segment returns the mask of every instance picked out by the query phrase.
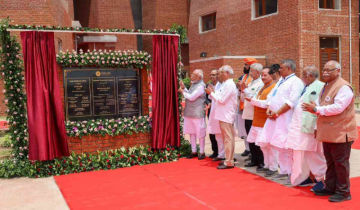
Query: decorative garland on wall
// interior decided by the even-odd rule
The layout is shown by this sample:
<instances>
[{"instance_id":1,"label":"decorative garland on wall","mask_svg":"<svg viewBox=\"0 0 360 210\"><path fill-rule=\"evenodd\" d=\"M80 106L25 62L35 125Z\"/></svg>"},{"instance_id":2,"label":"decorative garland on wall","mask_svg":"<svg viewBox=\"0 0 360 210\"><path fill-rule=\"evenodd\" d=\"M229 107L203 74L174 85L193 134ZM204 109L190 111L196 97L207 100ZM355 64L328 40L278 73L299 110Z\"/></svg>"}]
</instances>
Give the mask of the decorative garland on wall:
<instances>
[{"instance_id":1,"label":"decorative garland on wall","mask_svg":"<svg viewBox=\"0 0 360 210\"><path fill-rule=\"evenodd\" d=\"M5 97L5 103L7 107L6 111L9 124L9 138L11 139L12 155L11 155L14 161L27 160L28 156L28 144L27 121L26 96L23 90L25 86L25 81L23 63L21 52L21 46L16 36L10 36L10 33L6 31L9 20L5 19L0 21L0 43L2 47L0 53L1 76L3 80L4 86L3 92Z\"/></svg>"},{"instance_id":2,"label":"decorative garland on wall","mask_svg":"<svg viewBox=\"0 0 360 210\"><path fill-rule=\"evenodd\" d=\"M149 70L152 58L150 54L146 52L129 50L127 51L109 51L95 50L91 52L89 49L85 54L81 48L79 53L73 50L71 53L69 51L63 52L61 51L56 55L57 59L57 63L63 67L99 67L122 68L132 68L143 69L145 66Z\"/></svg>"},{"instance_id":3,"label":"decorative garland on wall","mask_svg":"<svg viewBox=\"0 0 360 210\"><path fill-rule=\"evenodd\" d=\"M1 46L0 57L0 70L4 85L4 90L5 102L8 108L6 111L8 120L10 125L9 132L11 141L12 153L11 158L2 160L0 164L0 178L9 178L22 176L35 177L41 177L95 170L107 170L111 169L131 166L137 164L141 165L146 164L173 161L183 155L187 155L191 152L189 143L185 141L183 136L181 135L182 144L180 148L167 147L166 149L160 151L145 147L122 148L114 151L101 151L94 155L85 153L78 155L73 153L68 157L59 158L49 161L28 161L28 142L26 100L26 95L23 90L25 83L23 63L22 56L20 52L21 46L16 36L11 36L7 29L54 30L62 30L102 32L130 32L173 34L178 34L177 29L161 30L146 30L112 29L101 30L101 29L78 28L51 26L9 25L10 20L7 18L0 20L0 42ZM123 52L103 52L99 51L97 56L94 51L92 56L89 51L87 57L81 58L82 54L63 52L58 54L57 61L64 67L94 66L97 67L129 67L142 68L151 62L151 56L144 52L131 51ZM94 134L107 135L114 135L129 134L141 132L145 133L151 131L151 118L147 116L143 116L136 118L128 118L113 120L100 120L76 122L66 122L67 136L81 136ZM181 48L179 45L178 68L178 79L181 79ZM182 116L181 95L178 96L181 125L183 120ZM182 26L177 25L176 27L182 29L182 34L187 33ZM182 134L182 125L179 126ZM81 56L78 61L76 56ZM120 127L119 123L125 125ZM99 58L99 62L95 61Z\"/></svg>"},{"instance_id":4,"label":"decorative garland on wall","mask_svg":"<svg viewBox=\"0 0 360 210\"><path fill-rule=\"evenodd\" d=\"M136 133L147 133L151 132L152 120L148 115L144 116L124 118L120 118L116 120L112 119L111 120L107 119L103 119L84 121L66 121L66 131L68 136L75 137L80 137L88 135L95 135L99 134L103 136L107 135L114 136L125 134L131 135L135 132Z\"/></svg>"}]
</instances>

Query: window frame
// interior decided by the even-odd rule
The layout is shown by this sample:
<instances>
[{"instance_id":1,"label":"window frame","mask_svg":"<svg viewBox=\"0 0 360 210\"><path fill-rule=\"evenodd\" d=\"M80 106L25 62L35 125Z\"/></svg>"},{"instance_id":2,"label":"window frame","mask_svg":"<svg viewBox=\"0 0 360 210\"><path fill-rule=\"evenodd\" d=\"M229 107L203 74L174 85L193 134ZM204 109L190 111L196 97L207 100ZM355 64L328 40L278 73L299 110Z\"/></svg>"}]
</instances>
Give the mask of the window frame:
<instances>
[{"instance_id":1,"label":"window frame","mask_svg":"<svg viewBox=\"0 0 360 210\"><path fill-rule=\"evenodd\" d=\"M215 31L216 29L217 24L216 23L216 19L217 13L216 11L212 11L212 12L202 15L199 18L199 32L200 34L205 33L212 32L210 31ZM212 21L213 19L213 24L214 28L209 30L204 30L204 25L205 27L203 19L209 16L213 16Z\"/></svg>"},{"instance_id":2,"label":"window frame","mask_svg":"<svg viewBox=\"0 0 360 210\"><path fill-rule=\"evenodd\" d=\"M258 16L258 9L256 3L256 1L263 1L264 4L265 2L265 0L253 0L251 1L252 5L251 20L255 20L269 17L270 16L277 15L279 11L279 0L278 0L277 5L277 9L275 13L268 14L260 16ZM263 12L267 13L266 12L266 7L267 6L263 7Z\"/></svg>"},{"instance_id":3,"label":"window frame","mask_svg":"<svg viewBox=\"0 0 360 210\"><path fill-rule=\"evenodd\" d=\"M334 8L321 8L320 5L320 0L318 0L318 10L333 11L341 11L341 0L331 0L335 3L332 4L334 4Z\"/></svg>"}]
</instances>

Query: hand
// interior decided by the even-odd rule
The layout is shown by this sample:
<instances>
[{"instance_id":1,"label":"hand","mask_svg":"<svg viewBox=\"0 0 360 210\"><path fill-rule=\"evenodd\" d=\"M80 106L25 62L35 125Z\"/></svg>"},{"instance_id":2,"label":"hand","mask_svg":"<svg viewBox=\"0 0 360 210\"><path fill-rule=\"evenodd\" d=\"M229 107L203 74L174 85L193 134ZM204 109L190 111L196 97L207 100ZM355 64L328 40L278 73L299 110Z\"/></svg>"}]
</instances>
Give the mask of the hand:
<instances>
[{"instance_id":1,"label":"hand","mask_svg":"<svg viewBox=\"0 0 360 210\"><path fill-rule=\"evenodd\" d=\"M181 89L185 89L185 86L182 80L181 79L180 84Z\"/></svg>"},{"instance_id":2,"label":"hand","mask_svg":"<svg viewBox=\"0 0 360 210\"><path fill-rule=\"evenodd\" d=\"M204 111L206 111L210 109L211 105L211 104L210 102L207 106L205 103L205 106Z\"/></svg>"},{"instance_id":3,"label":"hand","mask_svg":"<svg viewBox=\"0 0 360 210\"><path fill-rule=\"evenodd\" d=\"M182 94L183 94L184 90L180 87L178 90L179 93Z\"/></svg>"},{"instance_id":4,"label":"hand","mask_svg":"<svg viewBox=\"0 0 360 210\"><path fill-rule=\"evenodd\" d=\"M268 108L266 112L266 113L268 116L272 114L270 113L272 113L270 109Z\"/></svg>"},{"instance_id":5,"label":"hand","mask_svg":"<svg viewBox=\"0 0 360 210\"><path fill-rule=\"evenodd\" d=\"M311 113L315 114L315 113L314 109L316 108L316 104L313 102L309 102L311 103L303 103L301 106L304 111L307 111Z\"/></svg>"},{"instance_id":6,"label":"hand","mask_svg":"<svg viewBox=\"0 0 360 210\"><path fill-rule=\"evenodd\" d=\"M245 96L245 100L251 102L252 98L246 97Z\"/></svg>"},{"instance_id":7,"label":"hand","mask_svg":"<svg viewBox=\"0 0 360 210\"><path fill-rule=\"evenodd\" d=\"M277 119L279 115L275 112L273 112L267 117L272 120L276 120Z\"/></svg>"},{"instance_id":8,"label":"hand","mask_svg":"<svg viewBox=\"0 0 360 210\"><path fill-rule=\"evenodd\" d=\"M248 85L244 82L242 82L240 86L240 87L242 91L247 88L248 88Z\"/></svg>"},{"instance_id":9,"label":"hand","mask_svg":"<svg viewBox=\"0 0 360 210\"><path fill-rule=\"evenodd\" d=\"M207 87L209 88L205 88L205 92L209 95L212 93L210 92L214 92L213 88L210 86Z\"/></svg>"}]
</instances>

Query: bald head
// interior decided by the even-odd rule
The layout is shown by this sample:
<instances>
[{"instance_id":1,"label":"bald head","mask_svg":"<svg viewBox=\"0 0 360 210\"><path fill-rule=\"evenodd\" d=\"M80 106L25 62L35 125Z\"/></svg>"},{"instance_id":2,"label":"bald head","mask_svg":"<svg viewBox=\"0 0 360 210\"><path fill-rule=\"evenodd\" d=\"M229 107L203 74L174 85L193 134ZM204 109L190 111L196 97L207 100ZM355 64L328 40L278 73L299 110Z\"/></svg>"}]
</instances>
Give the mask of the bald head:
<instances>
[{"instance_id":1,"label":"bald head","mask_svg":"<svg viewBox=\"0 0 360 210\"><path fill-rule=\"evenodd\" d=\"M328 61L325 65L322 72L322 77L325 82L330 82L336 79L340 76L341 69L341 65L337 61L331 60L332 61Z\"/></svg>"}]
</instances>

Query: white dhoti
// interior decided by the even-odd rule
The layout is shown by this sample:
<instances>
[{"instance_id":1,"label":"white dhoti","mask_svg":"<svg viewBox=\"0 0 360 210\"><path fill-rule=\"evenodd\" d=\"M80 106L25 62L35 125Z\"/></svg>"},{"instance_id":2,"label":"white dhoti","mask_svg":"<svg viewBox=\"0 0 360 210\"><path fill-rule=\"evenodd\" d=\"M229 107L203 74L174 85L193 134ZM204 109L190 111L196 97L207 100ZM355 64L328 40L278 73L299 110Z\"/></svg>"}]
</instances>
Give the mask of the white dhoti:
<instances>
[{"instance_id":1,"label":"white dhoti","mask_svg":"<svg viewBox=\"0 0 360 210\"><path fill-rule=\"evenodd\" d=\"M303 101L303 98L300 98L298 103L294 111L293 117L289 129L288 138L286 144L287 148L293 149L293 160L291 176L291 182L293 186L296 186L309 177L310 171L315 177L319 181L323 180L326 172L327 167L325 158L323 154L323 150L322 143L316 140L314 134L306 133L301 132L302 118L302 111L301 105Z\"/></svg>"},{"instance_id":2,"label":"white dhoti","mask_svg":"<svg viewBox=\"0 0 360 210\"><path fill-rule=\"evenodd\" d=\"M272 137L275 129L276 123L277 122L272 120L268 119L267 119L261 132L259 133L255 143L256 145L260 146L264 156L264 167L269 169L273 171L277 171L278 169L278 163L279 153L277 149L273 146L270 143Z\"/></svg>"},{"instance_id":3,"label":"white dhoti","mask_svg":"<svg viewBox=\"0 0 360 210\"><path fill-rule=\"evenodd\" d=\"M205 118L194 118L184 117L184 128L183 133L185 134L189 134L190 136L190 141L192 148L192 152L195 153L197 152L197 147L196 140L199 139L200 147L200 153L204 153L205 142L206 130L206 125Z\"/></svg>"},{"instance_id":4,"label":"white dhoti","mask_svg":"<svg viewBox=\"0 0 360 210\"><path fill-rule=\"evenodd\" d=\"M249 134L246 141L249 143L256 143L256 141L259 135L263 129L264 128L260 127L252 126L250 130Z\"/></svg>"},{"instance_id":5,"label":"white dhoti","mask_svg":"<svg viewBox=\"0 0 360 210\"><path fill-rule=\"evenodd\" d=\"M236 129L238 132L238 136L239 138L244 137L246 138L244 139L247 139L247 135L245 127L245 119L242 118L242 115L243 111L239 111L241 112L237 114L236 119L235 125ZM249 144L246 140L244 140L245 148L248 151L250 151Z\"/></svg>"},{"instance_id":6,"label":"white dhoti","mask_svg":"<svg viewBox=\"0 0 360 210\"><path fill-rule=\"evenodd\" d=\"M225 151L224 144L221 132L219 120L215 119L215 115L216 103L215 101L212 101L211 109L208 123L208 127L207 127L209 135L210 134L215 134L216 142L217 140L218 150L218 158L225 158Z\"/></svg>"}]
</instances>

